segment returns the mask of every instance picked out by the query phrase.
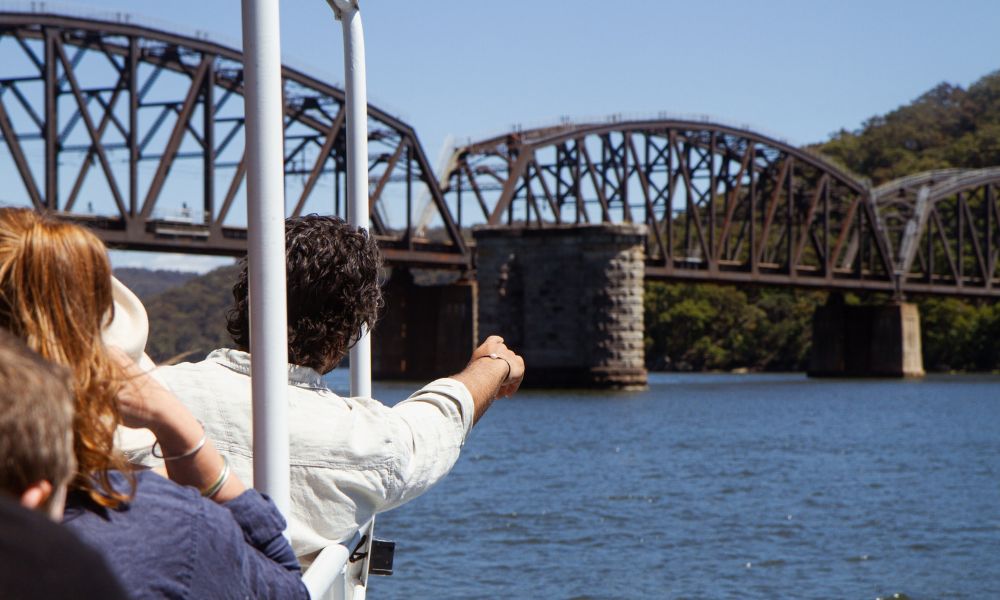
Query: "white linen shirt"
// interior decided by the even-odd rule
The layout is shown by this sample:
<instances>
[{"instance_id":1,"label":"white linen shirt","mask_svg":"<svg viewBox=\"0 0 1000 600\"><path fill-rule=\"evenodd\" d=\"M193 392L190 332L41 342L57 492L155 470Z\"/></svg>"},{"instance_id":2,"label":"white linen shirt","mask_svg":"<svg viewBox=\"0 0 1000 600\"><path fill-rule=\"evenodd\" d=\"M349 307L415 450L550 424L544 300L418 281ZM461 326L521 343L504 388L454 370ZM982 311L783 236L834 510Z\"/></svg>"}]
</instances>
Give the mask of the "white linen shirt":
<instances>
[{"instance_id":1,"label":"white linen shirt","mask_svg":"<svg viewBox=\"0 0 1000 600\"><path fill-rule=\"evenodd\" d=\"M318 551L331 544L346 541L375 514L396 507L424 493L450 471L471 428L474 406L470 393L462 383L450 378L437 379L392 408L370 398L341 398L326 387L319 373L308 367L289 365L287 400L289 405L291 510L288 521L291 544L297 556L308 560ZM213 352L203 361L159 368L152 374L178 397L204 425L208 437L230 461L233 470L248 486L252 485L252 409L249 353L223 348ZM134 461L156 467L157 460L147 454L129 456Z\"/></svg>"}]
</instances>

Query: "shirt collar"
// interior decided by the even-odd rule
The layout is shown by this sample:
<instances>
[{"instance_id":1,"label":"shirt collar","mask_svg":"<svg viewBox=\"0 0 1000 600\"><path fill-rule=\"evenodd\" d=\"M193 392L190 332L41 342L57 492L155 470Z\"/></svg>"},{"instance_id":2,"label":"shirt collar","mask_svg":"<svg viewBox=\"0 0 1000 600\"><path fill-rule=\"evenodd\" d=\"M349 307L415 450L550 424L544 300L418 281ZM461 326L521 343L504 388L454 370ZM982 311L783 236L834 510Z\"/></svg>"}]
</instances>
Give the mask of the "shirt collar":
<instances>
[{"instance_id":1,"label":"shirt collar","mask_svg":"<svg viewBox=\"0 0 1000 600\"><path fill-rule=\"evenodd\" d=\"M250 354L239 350L225 348L215 350L208 355L207 359L212 360L234 371L250 376ZM327 389L322 380L322 375L310 367L288 364L288 383L293 386L316 389Z\"/></svg>"}]
</instances>

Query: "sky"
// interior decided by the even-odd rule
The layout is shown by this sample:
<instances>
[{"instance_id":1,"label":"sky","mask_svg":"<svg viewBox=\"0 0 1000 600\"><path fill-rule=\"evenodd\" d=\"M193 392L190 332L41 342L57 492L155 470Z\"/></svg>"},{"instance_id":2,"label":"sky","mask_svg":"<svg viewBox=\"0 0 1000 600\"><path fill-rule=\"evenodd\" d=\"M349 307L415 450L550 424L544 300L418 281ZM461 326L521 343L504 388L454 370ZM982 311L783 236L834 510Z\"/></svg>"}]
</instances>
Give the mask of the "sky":
<instances>
[{"instance_id":1,"label":"sky","mask_svg":"<svg viewBox=\"0 0 1000 600\"><path fill-rule=\"evenodd\" d=\"M527 128L557 121L562 117L581 119L611 115L696 114L745 125L795 144L819 143L839 129L858 129L865 120L905 104L942 81L965 86L1000 67L1000 38L994 31L1000 19L1000 2L964 0L945 3L922 0L757 1L587 0L429 0L362 0L370 102L413 125L433 164L454 144L502 133L517 125ZM342 34L325 0L286 0L280 4L284 61L338 84L342 81ZM199 31L224 44L241 44L240 3L234 0L93 0L60 3L78 10L123 11L182 32ZM199 271L218 263L217 259L196 261ZM115 255L116 265L133 260Z\"/></svg>"}]
</instances>

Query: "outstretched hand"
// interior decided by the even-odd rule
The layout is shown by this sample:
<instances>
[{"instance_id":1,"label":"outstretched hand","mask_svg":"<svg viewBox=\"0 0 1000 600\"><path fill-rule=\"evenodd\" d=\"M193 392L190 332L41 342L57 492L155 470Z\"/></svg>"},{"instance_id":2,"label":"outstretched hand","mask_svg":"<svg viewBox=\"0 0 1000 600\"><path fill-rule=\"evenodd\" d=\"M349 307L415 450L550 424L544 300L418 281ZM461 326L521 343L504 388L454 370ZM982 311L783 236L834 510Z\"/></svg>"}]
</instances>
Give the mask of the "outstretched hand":
<instances>
[{"instance_id":1,"label":"outstretched hand","mask_svg":"<svg viewBox=\"0 0 1000 600\"><path fill-rule=\"evenodd\" d=\"M493 334L487 338L473 353L470 363L480 359L502 360L506 362L509 368L507 376L502 381L495 397L505 397L513 395L519 387L523 379L525 371L525 365L522 357L518 355L506 346L502 337Z\"/></svg>"}]
</instances>

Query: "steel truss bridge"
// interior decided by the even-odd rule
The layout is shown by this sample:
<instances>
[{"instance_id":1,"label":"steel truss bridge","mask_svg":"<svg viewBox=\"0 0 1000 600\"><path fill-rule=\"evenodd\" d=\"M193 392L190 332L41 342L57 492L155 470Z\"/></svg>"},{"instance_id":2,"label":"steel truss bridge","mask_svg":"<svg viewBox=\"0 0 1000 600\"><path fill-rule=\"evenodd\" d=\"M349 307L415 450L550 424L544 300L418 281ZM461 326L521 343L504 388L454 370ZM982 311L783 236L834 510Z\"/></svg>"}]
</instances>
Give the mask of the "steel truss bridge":
<instances>
[{"instance_id":1,"label":"steel truss bridge","mask_svg":"<svg viewBox=\"0 0 1000 600\"><path fill-rule=\"evenodd\" d=\"M479 224L548 228L587 223L628 222L646 225L647 277L884 292L998 296L999 169L938 171L911 176L875 188L818 155L748 129L704 121L666 118L575 123L509 133L456 149L439 183L412 128L384 111L369 106L369 158L371 223L389 264L469 269L475 254L462 231ZM245 250L243 71L240 51L193 36L184 36L133 23L125 15L113 21L42 13L0 12L0 172L9 177L0 191L0 203L33 207L94 227L109 245L131 249L237 255ZM346 215L344 91L293 68L284 67L286 199L289 216L311 212Z\"/></svg>"},{"instance_id":2,"label":"steel truss bridge","mask_svg":"<svg viewBox=\"0 0 1000 600\"><path fill-rule=\"evenodd\" d=\"M1000 297L997 267L1000 214L997 189L1000 184L1000 169L939 171L912 176L875 188L818 155L752 131L710 122L666 119L625 121L613 119L599 123L567 124L516 132L460 147L452 157L444 191L461 224L465 212L492 225L550 228L587 223L628 222L646 225L647 278L784 285L833 289L883 291L902 297L907 292Z\"/></svg>"}]
</instances>

